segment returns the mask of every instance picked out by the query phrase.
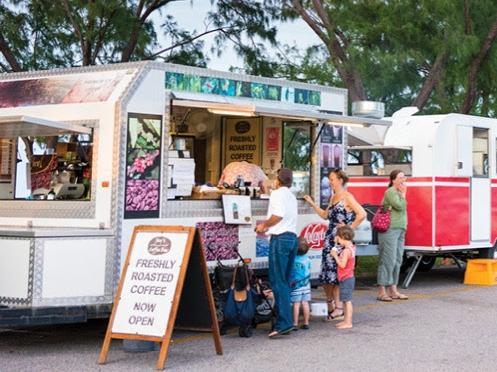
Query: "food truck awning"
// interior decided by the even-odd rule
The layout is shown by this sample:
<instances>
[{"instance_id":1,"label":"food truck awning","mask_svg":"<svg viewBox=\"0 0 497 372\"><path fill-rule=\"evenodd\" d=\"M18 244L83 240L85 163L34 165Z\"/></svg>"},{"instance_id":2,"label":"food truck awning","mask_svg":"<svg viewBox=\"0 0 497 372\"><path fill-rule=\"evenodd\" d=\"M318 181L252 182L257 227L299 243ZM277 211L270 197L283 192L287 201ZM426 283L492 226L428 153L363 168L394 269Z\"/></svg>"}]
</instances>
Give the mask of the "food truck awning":
<instances>
[{"instance_id":1,"label":"food truck awning","mask_svg":"<svg viewBox=\"0 0 497 372\"><path fill-rule=\"evenodd\" d=\"M321 121L336 125L344 125L368 127L372 125L389 126L392 122L384 120L361 117L346 116L324 112L317 110L310 110L298 108L294 105L282 103L275 104L271 104L267 102L259 103L254 103L254 101L242 98L235 98L185 92L173 92L173 106L204 108L213 113L217 113L223 115L256 116L260 115L300 120L315 121Z\"/></svg>"},{"instance_id":2,"label":"food truck awning","mask_svg":"<svg viewBox=\"0 0 497 372\"><path fill-rule=\"evenodd\" d=\"M0 116L0 138L10 138L34 136L56 136L70 133L91 134L91 128L80 125L62 122L53 121L44 119L21 115L17 116Z\"/></svg>"}]
</instances>

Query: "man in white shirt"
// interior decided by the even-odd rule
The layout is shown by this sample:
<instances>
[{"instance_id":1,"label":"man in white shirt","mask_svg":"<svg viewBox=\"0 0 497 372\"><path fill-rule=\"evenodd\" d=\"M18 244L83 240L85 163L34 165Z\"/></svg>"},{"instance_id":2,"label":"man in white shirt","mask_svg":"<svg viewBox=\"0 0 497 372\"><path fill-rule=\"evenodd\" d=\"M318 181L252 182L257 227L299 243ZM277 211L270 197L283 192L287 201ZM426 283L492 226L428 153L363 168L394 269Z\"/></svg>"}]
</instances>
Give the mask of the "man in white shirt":
<instances>
[{"instance_id":1,"label":"man in white shirt","mask_svg":"<svg viewBox=\"0 0 497 372\"><path fill-rule=\"evenodd\" d=\"M256 232L263 233L267 233L271 236L270 240L269 261L269 277L275 299L277 317L274 330L269 335L270 339L283 334L287 334L291 332L293 328L293 323L290 298L290 276L297 250L297 237L296 233L297 225L298 207L296 198L290 190L293 180L293 173L290 169L282 168L278 173L276 184L276 189L272 191L269 202L267 220L256 226Z\"/></svg>"}]
</instances>

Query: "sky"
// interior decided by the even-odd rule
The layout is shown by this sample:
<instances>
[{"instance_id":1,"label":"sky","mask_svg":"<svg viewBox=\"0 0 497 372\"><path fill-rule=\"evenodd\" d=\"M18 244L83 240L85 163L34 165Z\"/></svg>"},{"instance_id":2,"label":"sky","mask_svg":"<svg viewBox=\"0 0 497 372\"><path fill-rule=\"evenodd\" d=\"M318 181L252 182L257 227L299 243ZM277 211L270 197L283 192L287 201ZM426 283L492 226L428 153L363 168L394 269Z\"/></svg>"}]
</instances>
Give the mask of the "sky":
<instances>
[{"instance_id":1,"label":"sky","mask_svg":"<svg viewBox=\"0 0 497 372\"><path fill-rule=\"evenodd\" d=\"M206 30L206 26L204 22L206 15L211 9L211 4L210 0L184 0L170 3L165 10L175 18L179 26L190 31L196 30L201 33ZM278 38L282 43L291 45L296 44L303 49L309 46L320 43L319 39L304 21L299 20L291 23L280 23L278 26ZM243 67L243 63L233 50L229 44L225 52L219 57L213 54L209 50L213 43L214 34L210 34L202 39L205 43L204 47L204 51L210 60L207 67L218 70L227 71L231 66L236 67ZM164 36L160 35L159 40L162 47L166 47L170 45ZM155 24L160 24L160 16L156 14L154 20Z\"/></svg>"}]
</instances>

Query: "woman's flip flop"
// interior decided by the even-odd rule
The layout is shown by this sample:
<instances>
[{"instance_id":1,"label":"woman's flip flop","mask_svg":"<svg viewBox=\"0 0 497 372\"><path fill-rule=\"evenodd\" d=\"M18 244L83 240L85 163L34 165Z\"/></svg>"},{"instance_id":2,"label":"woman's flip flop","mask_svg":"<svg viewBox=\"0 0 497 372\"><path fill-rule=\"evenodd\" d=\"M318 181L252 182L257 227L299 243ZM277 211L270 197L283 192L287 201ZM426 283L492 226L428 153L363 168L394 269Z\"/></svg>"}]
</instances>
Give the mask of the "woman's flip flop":
<instances>
[{"instance_id":1,"label":"woman's flip flop","mask_svg":"<svg viewBox=\"0 0 497 372\"><path fill-rule=\"evenodd\" d=\"M378 302L379 301L386 302L391 302L393 301L392 297L389 296L385 294L386 295L381 295L377 297Z\"/></svg>"}]
</instances>

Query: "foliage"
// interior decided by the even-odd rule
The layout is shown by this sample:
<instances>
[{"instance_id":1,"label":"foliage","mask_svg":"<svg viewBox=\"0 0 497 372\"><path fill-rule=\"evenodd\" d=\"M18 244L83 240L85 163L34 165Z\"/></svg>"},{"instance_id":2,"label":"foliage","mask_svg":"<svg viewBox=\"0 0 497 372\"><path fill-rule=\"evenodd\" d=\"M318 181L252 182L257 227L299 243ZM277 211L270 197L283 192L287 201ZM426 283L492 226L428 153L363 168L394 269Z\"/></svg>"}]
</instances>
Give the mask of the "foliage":
<instances>
[{"instance_id":1,"label":"foliage","mask_svg":"<svg viewBox=\"0 0 497 372\"><path fill-rule=\"evenodd\" d=\"M182 29L171 15L162 14L161 29L175 45L166 49L167 55L158 54L158 32L151 19L152 14L167 9L167 5L179 0L135 0L131 1L117 0L57 0L53 1L37 0L6 0L0 3L0 71L36 70L49 68L112 63L155 58L161 58L166 61L193 65L206 66L207 59L202 52L203 44L201 40L196 39L197 35Z\"/></svg>"},{"instance_id":2,"label":"foliage","mask_svg":"<svg viewBox=\"0 0 497 372\"><path fill-rule=\"evenodd\" d=\"M368 99L384 101L387 105L387 115L404 106L416 105L426 113L463 111L463 101L468 98L470 81L476 79L477 97L471 105L471 113L482 114L493 114L497 107L495 95L497 75L494 70L496 55L492 41L486 54L484 50L484 42L491 34L497 15L497 5L494 1L448 0L442 1L420 0L381 0L359 1L324 0L239 0L235 1L217 1L217 8L211 16L217 15L219 24L242 25L249 19L254 28L250 42L245 42L245 48L237 46L236 51L246 60L245 72L321 83L348 88L351 99ZM323 42L304 51L298 48L278 44L278 35L266 35L264 30L273 30L276 22L296 20L302 19L310 26L305 30L295 30L302 32L314 32ZM470 76L470 66L474 65L479 54L483 56L481 64L476 64L474 76ZM267 41L271 49L260 48L258 42ZM218 37L219 45L226 45L227 37ZM234 7L235 2L240 12L226 10ZM263 5L267 10L261 15L258 9Z\"/></svg>"},{"instance_id":3,"label":"foliage","mask_svg":"<svg viewBox=\"0 0 497 372\"><path fill-rule=\"evenodd\" d=\"M304 126L301 125L291 126L287 123L284 127L283 138L283 166L296 171L310 171L310 161L309 157L311 144L310 129L309 124L305 122Z\"/></svg>"}]
</instances>

